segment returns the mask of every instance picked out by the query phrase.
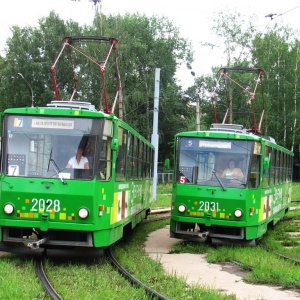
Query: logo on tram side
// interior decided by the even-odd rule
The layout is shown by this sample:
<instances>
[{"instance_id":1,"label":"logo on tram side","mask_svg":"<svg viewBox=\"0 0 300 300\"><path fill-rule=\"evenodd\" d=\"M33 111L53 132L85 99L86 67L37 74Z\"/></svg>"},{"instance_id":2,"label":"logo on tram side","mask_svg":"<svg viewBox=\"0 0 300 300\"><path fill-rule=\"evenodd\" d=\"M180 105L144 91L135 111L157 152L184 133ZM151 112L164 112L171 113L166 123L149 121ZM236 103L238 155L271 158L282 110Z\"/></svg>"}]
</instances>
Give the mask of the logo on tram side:
<instances>
[{"instance_id":1,"label":"logo on tram side","mask_svg":"<svg viewBox=\"0 0 300 300\"><path fill-rule=\"evenodd\" d=\"M259 221L265 220L273 214L274 214L278 212L282 209L283 193L283 192L282 188L274 188L274 190L270 189L269 189L265 191L265 195L261 200L261 204L259 217Z\"/></svg>"}]
</instances>

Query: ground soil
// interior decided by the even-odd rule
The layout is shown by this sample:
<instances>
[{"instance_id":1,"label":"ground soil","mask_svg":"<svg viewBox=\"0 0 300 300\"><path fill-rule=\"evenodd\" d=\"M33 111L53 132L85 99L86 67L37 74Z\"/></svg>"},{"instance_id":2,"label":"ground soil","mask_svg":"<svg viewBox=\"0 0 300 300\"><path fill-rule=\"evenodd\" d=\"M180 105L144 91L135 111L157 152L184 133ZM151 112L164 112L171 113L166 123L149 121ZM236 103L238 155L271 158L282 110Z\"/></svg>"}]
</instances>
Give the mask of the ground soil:
<instances>
[{"instance_id":1,"label":"ground soil","mask_svg":"<svg viewBox=\"0 0 300 300\"><path fill-rule=\"evenodd\" d=\"M167 273L184 278L188 285L199 285L207 288L211 288L223 293L230 295L235 294L237 300L300 300L300 293L289 290L284 290L279 287L263 285L255 285L244 282L243 278L244 272L233 265L227 264L223 265L215 264L211 264L206 261L205 255L197 254L169 254L172 245L181 241L176 239L170 238L169 233L169 225L150 234L144 246L146 253L153 259L160 262Z\"/></svg>"}]
</instances>

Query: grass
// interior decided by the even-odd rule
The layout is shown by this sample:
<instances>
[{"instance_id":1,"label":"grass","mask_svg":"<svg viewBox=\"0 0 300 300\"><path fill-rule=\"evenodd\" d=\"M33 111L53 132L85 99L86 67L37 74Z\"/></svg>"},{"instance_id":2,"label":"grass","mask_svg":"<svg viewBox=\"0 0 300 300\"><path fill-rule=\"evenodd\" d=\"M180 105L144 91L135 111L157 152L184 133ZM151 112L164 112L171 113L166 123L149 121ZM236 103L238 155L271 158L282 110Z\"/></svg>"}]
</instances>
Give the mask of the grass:
<instances>
[{"instance_id":1,"label":"grass","mask_svg":"<svg viewBox=\"0 0 300 300\"><path fill-rule=\"evenodd\" d=\"M136 278L137 278L170 299L191 299L195 300L199 299L235 299L235 296L225 296L213 290L192 286L188 288L187 287L184 279L172 276L166 275L160 263L154 261L144 254L143 248L143 244L145 240L145 234L148 235L153 231L163 227L169 223L167 219L166 221L153 222L149 222L140 226L133 235L119 243L115 249L116 256L125 267L129 271L134 273Z\"/></svg>"},{"instance_id":2,"label":"grass","mask_svg":"<svg viewBox=\"0 0 300 300\"><path fill-rule=\"evenodd\" d=\"M47 259L45 263L45 271L52 284L64 300L73 299L79 299L83 300L94 299L135 300L150 299L149 295L142 289L134 287L128 282L115 270L110 265L105 258L97 258L88 260L68 259ZM187 286L184 279L168 275L164 272L160 263L152 260L143 250L143 244L148 234L167 225L169 220L164 221L148 222L138 225L133 234L114 245L112 250L115 256L128 271L134 274L135 278L141 281L168 298L174 300L179 300L183 299L192 300L204 299L211 300L234 300L236 296L229 296L223 295L214 290L192 286ZM6 299L10 300L20 299L25 300L46 299L50 299L43 290L35 275L33 261L24 257L11 254L12 255L0 257L0 264L1 272L0 283L1 287L0 292L0 299Z\"/></svg>"},{"instance_id":3,"label":"grass","mask_svg":"<svg viewBox=\"0 0 300 300\"><path fill-rule=\"evenodd\" d=\"M300 210L287 213L287 217L294 217L293 221L280 221L274 228L269 230L262 240L261 246L250 247L234 246L219 246L216 250L205 244L193 242L184 242L173 246L172 253L207 253L206 259L210 263L217 263L222 264L230 262L234 260L240 261L243 265L245 269L252 267L253 271L245 273L244 280L249 283L256 284L267 284L279 286L286 288L300 290L300 266L279 257L274 253L279 253L288 257L299 260L299 254L300 250L299 237L290 237L289 232L300 231ZM286 246L288 240L289 247Z\"/></svg>"},{"instance_id":4,"label":"grass","mask_svg":"<svg viewBox=\"0 0 300 300\"><path fill-rule=\"evenodd\" d=\"M255 284L267 284L280 286L286 288L300 290L300 266L279 257L276 253L298 260L300 251L300 210L296 210L289 212L283 220L276 224L275 228L270 228L267 233L263 238L260 246L253 247L225 246L218 247L217 251L205 244L193 242L183 242L173 246L172 253L207 253L207 260L211 263L225 263L234 260L238 260L246 267L254 267L253 271L245 273L244 281ZM293 183L292 200L300 200L300 183Z\"/></svg>"},{"instance_id":5,"label":"grass","mask_svg":"<svg viewBox=\"0 0 300 300\"><path fill-rule=\"evenodd\" d=\"M300 201L300 182L293 182L292 191L292 201Z\"/></svg>"},{"instance_id":6,"label":"grass","mask_svg":"<svg viewBox=\"0 0 300 300\"><path fill-rule=\"evenodd\" d=\"M46 259L45 270L52 283L64 300L73 299L96 299L133 300L150 299L143 289L134 288L116 271L110 265L104 258L96 258L85 261L72 259L56 260ZM113 248L113 253L129 272L133 273L135 277L167 297L174 300L181 299L191 299L195 300L202 299L214 300L237 299L234 295L228 296L221 294L214 290L193 286L187 286L184 279L168 275L164 272L160 263L154 261L144 253L143 244L148 234L169 224L169 220L164 221L146 222L137 226L132 235L116 244ZM300 267L280 258L260 247L219 247L217 251L202 243L193 243L182 243L172 249L174 253L207 253L207 258L210 263L221 263L228 262L234 259L238 260L249 266L254 266L254 271L246 273L244 279L250 283L273 284L287 288L300 289ZM16 255L11 254L0 257L0 299L17 300L34 300L49 299L36 277L32 260ZM288 216L294 219L279 222L273 230L269 230L263 240L264 245L273 250L284 254L288 256L297 258L300 252L299 239L291 237L287 232L294 232L299 230L300 211L289 212ZM156 201L152 204L152 208L170 208L172 184L158 185ZM300 184L296 184L297 187L293 193L293 197L299 197Z\"/></svg>"},{"instance_id":7,"label":"grass","mask_svg":"<svg viewBox=\"0 0 300 300\"><path fill-rule=\"evenodd\" d=\"M151 206L153 209L166 208L170 208L171 202L172 184L170 183L166 183L168 184L158 184L157 190L156 199L152 204Z\"/></svg>"},{"instance_id":8,"label":"grass","mask_svg":"<svg viewBox=\"0 0 300 300\"><path fill-rule=\"evenodd\" d=\"M14 255L1 256L0 259L0 299L5 299L9 300L20 299L24 300L29 299L35 300L36 299L48 299L50 298L45 298L45 294L43 289L35 275L33 262L31 259L27 259L23 257L19 257Z\"/></svg>"}]
</instances>

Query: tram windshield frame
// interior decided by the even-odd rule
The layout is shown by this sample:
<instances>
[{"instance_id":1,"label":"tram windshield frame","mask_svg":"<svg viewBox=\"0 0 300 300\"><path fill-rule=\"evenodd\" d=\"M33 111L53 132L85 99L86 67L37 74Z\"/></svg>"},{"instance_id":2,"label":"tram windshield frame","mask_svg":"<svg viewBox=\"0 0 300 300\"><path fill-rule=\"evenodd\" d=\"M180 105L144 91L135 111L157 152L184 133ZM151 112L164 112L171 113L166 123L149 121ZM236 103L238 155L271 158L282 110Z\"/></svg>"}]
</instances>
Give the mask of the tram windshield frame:
<instances>
[{"instance_id":1,"label":"tram windshield frame","mask_svg":"<svg viewBox=\"0 0 300 300\"><path fill-rule=\"evenodd\" d=\"M199 185L202 186L210 186L233 187L245 188L247 183L247 179L250 168L250 163L255 141L245 140L226 139L216 138L204 138L182 137L178 137L177 144L177 161L176 178L178 183ZM224 170L228 169L228 164L230 160L234 160L236 168L240 170L242 175L238 178L224 175Z\"/></svg>"},{"instance_id":2,"label":"tram windshield frame","mask_svg":"<svg viewBox=\"0 0 300 300\"><path fill-rule=\"evenodd\" d=\"M58 178L63 179L84 179L91 180L97 175L100 179L106 171L107 162L110 157L108 144L112 134L112 121L102 118L82 118L59 116L13 115L5 115L4 120L4 126L2 142L3 151L2 156L2 172L8 176L23 177ZM78 148L83 149L83 156L87 158L89 165L89 169L85 169L81 167L67 168L67 165L70 158L75 156Z\"/></svg>"}]
</instances>

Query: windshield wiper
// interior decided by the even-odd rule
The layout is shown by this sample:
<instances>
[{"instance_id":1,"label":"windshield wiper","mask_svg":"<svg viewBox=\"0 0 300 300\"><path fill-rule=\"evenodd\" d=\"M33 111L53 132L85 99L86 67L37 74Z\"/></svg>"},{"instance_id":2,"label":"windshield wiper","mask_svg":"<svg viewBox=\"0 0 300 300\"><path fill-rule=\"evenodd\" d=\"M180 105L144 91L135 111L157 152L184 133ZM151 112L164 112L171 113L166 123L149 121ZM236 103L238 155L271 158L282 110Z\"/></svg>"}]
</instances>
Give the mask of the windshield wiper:
<instances>
[{"instance_id":1,"label":"windshield wiper","mask_svg":"<svg viewBox=\"0 0 300 300\"><path fill-rule=\"evenodd\" d=\"M218 173L214 170L212 170L213 175L214 174L218 181L224 192L226 190L225 186L224 186L219 177L217 174Z\"/></svg>"},{"instance_id":2,"label":"windshield wiper","mask_svg":"<svg viewBox=\"0 0 300 300\"><path fill-rule=\"evenodd\" d=\"M50 163L51 162L55 171L56 171L58 177L59 177L63 184L67 184L66 183L64 179L62 174L61 174L59 169L56 163L52 158L52 151L53 147L51 150L49 159L47 172L49 171Z\"/></svg>"},{"instance_id":3,"label":"windshield wiper","mask_svg":"<svg viewBox=\"0 0 300 300\"><path fill-rule=\"evenodd\" d=\"M52 152L53 148L52 146L50 153L50 155L48 163L47 172L49 172L50 164L50 163L52 159Z\"/></svg>"}]
</instances>

